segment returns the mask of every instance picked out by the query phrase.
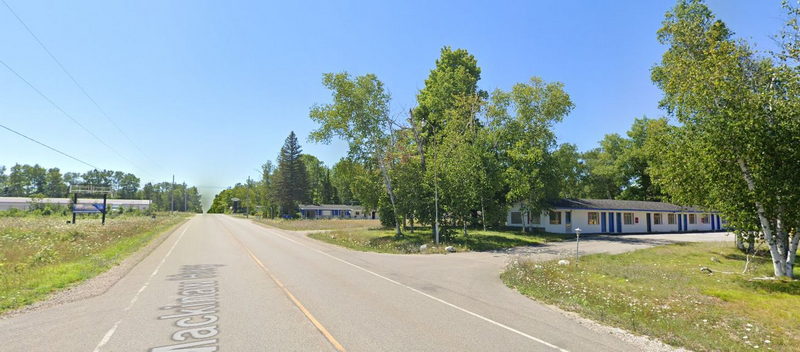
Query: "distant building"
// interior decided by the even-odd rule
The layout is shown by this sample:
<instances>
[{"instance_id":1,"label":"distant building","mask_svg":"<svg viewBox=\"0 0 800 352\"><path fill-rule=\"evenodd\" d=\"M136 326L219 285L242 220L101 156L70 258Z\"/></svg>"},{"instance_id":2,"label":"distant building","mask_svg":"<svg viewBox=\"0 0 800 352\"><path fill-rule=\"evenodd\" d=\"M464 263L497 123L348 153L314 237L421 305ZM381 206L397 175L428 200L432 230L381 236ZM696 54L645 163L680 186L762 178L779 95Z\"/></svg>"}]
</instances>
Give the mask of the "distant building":
<instances>
[{"instance_id":1,"label":"distant building","mask_svg":"<svg viewBox=\"0 0 800 352\"><path fill-rule=\"evenodd\" d=\"M35 203L44 204L48 204L58 206L69 206L70 202L70 198L40 198L18 197L0 197L0 210L16 209L27 210ZM145 210L149 208L152 200L115 199L108 199L107 204L110 209L120 209L118 208ZM100 204L104 203L102 199L97 199L79 198L78 203L81 205Z\"/></svg>"},{"instance_id":2,"label":"distant building","mask_svg":"<svg viewBox=\"0 0 800 352\"><path fill-rule=\"evenodd\" d=\"M583 233L654 233L698 231L721 231L725 223L716 212L712 212L693 207L685 207L662 202L600 199L561 199L551 204L550 209L538 214L521 211L521 204L517 203L508 210L506 225L512 227L522 227L539 229L553 233L574 233L575 228L580 228Z\"/></svg>"},{"instance_id":3,"label":"distant building","mask_svg":"<svg viewBox=\"0 0 800 352\"><path fill-rule=\"evenodd\" d=\"M330 219L334 218L353 219L377 219L377 215L375 211L365 212L362 206L342 205L322 204L320 205L299 205L302 218L307 219Z\"/></svg>"}]
</instances>

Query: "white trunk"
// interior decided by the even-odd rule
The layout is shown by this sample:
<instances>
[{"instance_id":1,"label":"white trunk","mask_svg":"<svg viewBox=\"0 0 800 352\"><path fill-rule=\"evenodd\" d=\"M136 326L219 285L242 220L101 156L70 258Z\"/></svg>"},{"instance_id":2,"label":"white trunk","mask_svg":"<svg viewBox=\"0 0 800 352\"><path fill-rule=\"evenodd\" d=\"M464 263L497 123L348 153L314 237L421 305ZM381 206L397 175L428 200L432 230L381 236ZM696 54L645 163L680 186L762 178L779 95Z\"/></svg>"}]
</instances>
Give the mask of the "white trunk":
<instances>
[{"instance_id":1,"label":"white trunk","mask_svg":"<svg viewBox=\"0 0 800 352\"><path fill-rule=\"evenodd\" d=\"M481 197L481 210L482 220L483 230L486 231L485 213L485 209L484 204L483 197Z\"/></svg>"},{"instance_id":2,"label":"white trunk","mask_svg":"<svg viewBox=\"0 0 800 352\"><path fill-rule=\"evenodd\" d=\"M793 269L795 261L798 248L798 244L800 243L800 234L797 233L797 229L792 236L788 251L786 263L786 276L793 278Z\"/></svg>"},{"instance_id":3,"label":"white trunk","mask_svg":"<svg viewBox=\"0 0 800 352\"><path fill-rule=\"evenodd\" d=\"M774 272L775 276L786 276L786 257L782 256L778 248L777 241L773 233L770 222L766 217L766 212L762 203L756 200L755 202L757 213L762 230L764 234L765 240L770 248L770 252L773 263ZM737 160L748 188L751 192L755 192L755 184L751 174L749 168L742 158Z\"/></svg>"},{"instance_id":4,"label":"white trunk","mask_svg":"<svg viewBox=\"0 0 800 352\"><path fill-rule=\"evenodd\" d=\"M398 220L398 216L395 204L395 198L394 196L390 178L386 167L383 160L381 159L378 164L383 176L386 189L389 196L390 200L393 210L393 214L395 218L395 225L396 235L401 235L402 233L400 229L400 225Z\"/></svg>"}]
</instances>

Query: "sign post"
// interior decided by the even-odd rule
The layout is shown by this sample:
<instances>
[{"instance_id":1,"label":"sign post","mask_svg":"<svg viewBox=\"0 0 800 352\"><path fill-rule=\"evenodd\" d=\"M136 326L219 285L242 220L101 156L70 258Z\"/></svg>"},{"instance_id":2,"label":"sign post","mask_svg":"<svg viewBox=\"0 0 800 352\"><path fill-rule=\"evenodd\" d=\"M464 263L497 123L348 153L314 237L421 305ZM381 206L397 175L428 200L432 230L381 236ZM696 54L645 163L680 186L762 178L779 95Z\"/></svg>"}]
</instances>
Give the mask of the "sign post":
<instances>
[{"instance_id":1,"label":"sign post","mask_svg":"<svg viewBox=\"0 0 800 352\"><path fill-rule=\"evenodd\" d=\"M72 224L76 224L76 213L102 213L102 224L105 224L107 209L107 200L108 196L111 192L111 188L107 186L83 185L70 185L69 191L72 195L72 203L71 207L72 211ZM94 195L103 194L103 201L102 205L98 204L92 204L92 207L82 207L78 206L78 198L79 194L84 195Z\"/></svg>"}]
</instances>

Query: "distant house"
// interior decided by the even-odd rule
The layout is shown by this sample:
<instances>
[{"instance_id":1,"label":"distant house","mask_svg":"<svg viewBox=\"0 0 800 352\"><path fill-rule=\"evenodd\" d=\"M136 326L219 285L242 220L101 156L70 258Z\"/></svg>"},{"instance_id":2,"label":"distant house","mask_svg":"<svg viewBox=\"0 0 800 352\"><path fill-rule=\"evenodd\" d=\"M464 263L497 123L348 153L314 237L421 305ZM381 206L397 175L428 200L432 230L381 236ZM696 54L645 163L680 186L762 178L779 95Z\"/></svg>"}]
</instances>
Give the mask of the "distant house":
<instances>
[{"instance_id":1,"label":"distant house","mask_svg":"<svg viewBox=\"0 0 800 352\"><path fill-rule=\"evenodd\" d=\"M46 205L48 204L58 206L69 206L70 202L70 198L43 198L15 197L0 197L0 210L16 209L27 210L35 203ZM119 199L108 199L107 204L109 208L114 209L122 208L129 209L135 209L144 210L149 208L151 204L151 200ZM80 198L77 204L81 205L102 204L103 199L94 199Z\"/></svg>"},{"instance_id":2,"label":"distant house","mask_svg":"<svg viewBox=\"0 0 800 352\"><path fill-rule=\"evenodd\" d=\"M353 219L377 219L377 215L375 211L365 212L362 206L324 204L319 205L299 205L302 218L307 219L330 219L334 218Z\"/></svg>"},{"instance_id":3,"label":"distant house","mask_svg":"<svg viewBox=\"0 0 800 352\"><path fill-rule=\"evenodd\" d=\"M523 227L523 221L526 228L536 228L553 233L574 233L575 228L580 228L583 233L652 233L699 231L718 231L723 229L724 223L718 214L693 207L685 207L662 202L600 199L561 199L551 204L550 209L539 214L522 211L519 203L512 206L507 215L506 225L512 227Z\"/></svg>"}]
</instances>

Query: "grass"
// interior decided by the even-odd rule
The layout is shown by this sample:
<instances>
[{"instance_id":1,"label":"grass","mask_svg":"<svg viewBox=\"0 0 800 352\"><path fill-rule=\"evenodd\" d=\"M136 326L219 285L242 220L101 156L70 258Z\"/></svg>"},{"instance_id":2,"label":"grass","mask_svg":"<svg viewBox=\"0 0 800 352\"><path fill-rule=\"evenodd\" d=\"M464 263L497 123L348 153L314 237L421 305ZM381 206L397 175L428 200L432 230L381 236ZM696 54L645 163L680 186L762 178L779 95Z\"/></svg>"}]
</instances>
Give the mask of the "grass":
<instances>
[{"instance_id":1,"label":"grass","mask_svg":"<svg viewBox=\"0 0 800 352\"><path fill-rule=\"evenodd\" d=\"M499 250L512 247L536 245L552 241L560 241L567 237L561 235L542 233L522 234L517 231L483 231L475 230L469 231L468 237L462 234L454 235L447 241L443 242L438 246L434 245L432 232L429 228L416 231L412 233L406 231L402 237L395 237L394 230L380 229L354 229L310 234L309 237L355 250L399 254L424 253L444 253L446 246L453 246L456 251L484 251ZM421 244L428 247L424 250L420 249Z\"/></svg>"},{"instance_id":2,"label":"grass","mask_svg":"<svg viewBox=\"0 0 800 352\"><path fill-rule=\"evenodd\" d=\"M616 255L599 254L582 257L578 266L560 266L554 261L542 263L520 261L512 263L501 276L507 285L530 297L576 312L591 319L641 334L656 337L666 343L699 351L800 350L800 281L770 280L757 280L773 274L769 257L757 257L751 264L751 270L742 275L745 257L728 243L693 243L662 246ZM701 266L712 269L711 275L700 271Z\"/></svg>"},{"instance_id":3,"label":"grass","mask_svg":"<svg viewBox=\"0 0 800 352\"><path fill-rule=\"evenodd\" d=\"M75 225L66 224L67 216L40 216L0 217L0 313L33 303L44 298L49 294L100 274L120 262L130 254L144 246L159 234L183 220L187 216L159 214L155 219L143 216L120 216L108 220L105 226L101 226L99 219L79 219Z\"/></svg>"},{"instance_id":4,"label":"grass","mask_svg":"<svg viewBox=\"0 0 800 352\"><path fill-rule=\"evenodd\" d=\"M378 228L381 226L379 220L355 219L276 219L252 218L255 220L271 226L287 230L298 231L330 230L343 229L357 229Z\"/></svg>"}]
</instances>

